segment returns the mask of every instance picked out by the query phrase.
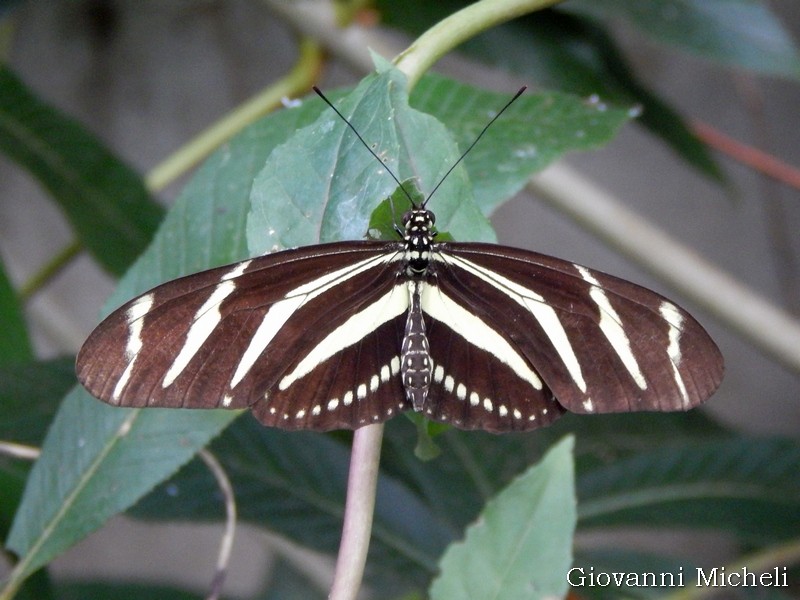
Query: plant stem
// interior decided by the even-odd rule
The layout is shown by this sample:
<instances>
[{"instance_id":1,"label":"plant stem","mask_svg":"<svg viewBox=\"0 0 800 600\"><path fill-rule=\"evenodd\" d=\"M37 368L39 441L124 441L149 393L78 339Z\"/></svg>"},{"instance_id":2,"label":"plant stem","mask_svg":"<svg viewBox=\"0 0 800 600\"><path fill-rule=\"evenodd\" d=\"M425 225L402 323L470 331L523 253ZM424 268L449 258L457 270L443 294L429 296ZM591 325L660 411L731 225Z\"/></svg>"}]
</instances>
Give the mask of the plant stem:
<instances>
[{"instance_id":1,"label":"plant stem","mask_svg":"<svg viewBox=\"0 0 800 600\"><path fill-rule=\"evenodd\" d=\"M562 0L480 0L447 17L429 29L412 43L409 47L397 56L394 61L396 67L405 72L409 79L409 89L413 87L417 80L437 61L448 52L463 42L490 28L523 15L557 4Z\"/></svg>"},{"instance_id":2,"label":"plant stem","mask_svg":"<svg viewBox=\"0 0 800 600\"><path fill-rule=\"evenodd\" d=\"M298 60L292 70L284 77L269 86L260 93L212 125L155 167L146 177L146 184L149 190L160 190L198 163L215 149L246 126L278 106L282 99L306 90L310 87L318 73L322 59L321 51L317 43L305 37L300 43Z\"/></svg>"},{"instance_id":3,"label":"plant stem","mask_svg":"<svg viewBox=\"0 0 800 600\"><path fill-rule=\"evenodd\" d=\"M379 467L380 453L384 427L382 423L360 427L354 433L351 455L343 529L335 570L334 579L329 596L329 600L354 600L358 593L363 575L370 540Z\"/></svg>"}]
</instances>

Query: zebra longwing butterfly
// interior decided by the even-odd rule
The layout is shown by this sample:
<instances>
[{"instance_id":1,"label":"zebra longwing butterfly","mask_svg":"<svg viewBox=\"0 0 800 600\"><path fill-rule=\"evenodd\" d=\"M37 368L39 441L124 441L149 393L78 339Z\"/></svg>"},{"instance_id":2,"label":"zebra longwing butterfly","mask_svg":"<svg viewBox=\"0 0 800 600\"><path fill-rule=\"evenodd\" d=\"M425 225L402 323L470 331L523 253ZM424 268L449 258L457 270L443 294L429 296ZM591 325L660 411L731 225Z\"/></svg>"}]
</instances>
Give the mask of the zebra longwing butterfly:
<instances>
[{"instance_id":1,"label":"zebra longwing butterfly","mask_svg":"<svg viewBox=\"0 0 800 600\"><path fill-rule=\"evenodd\" d=\"M405 213L399 241L352 241L314 245L265 255L169 281L119 307L93 331L79 352L76 369L80 382L97 398L116 406L250 409L262 424L288 429L354 429L411 410L460 428L502 432L530 430L553 422L565 412L593 413L688 410L714 393L722 378L723 360L715 344L693 317L667 299L638 285L559 259L524 250L484 243L436 242L433 213L425 207L432 194Z\"/></svg>"}]
</instances>

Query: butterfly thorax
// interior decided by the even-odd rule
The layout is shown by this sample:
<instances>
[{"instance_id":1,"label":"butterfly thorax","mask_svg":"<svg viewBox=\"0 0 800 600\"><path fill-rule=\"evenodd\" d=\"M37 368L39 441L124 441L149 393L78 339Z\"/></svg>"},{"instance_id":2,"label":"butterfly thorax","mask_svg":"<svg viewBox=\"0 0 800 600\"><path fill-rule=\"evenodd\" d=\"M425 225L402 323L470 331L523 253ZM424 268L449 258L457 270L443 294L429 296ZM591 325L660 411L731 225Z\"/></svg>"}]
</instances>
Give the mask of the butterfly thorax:
<instances>
[{"instance_id":1,"label":"butterfly thorax","mask_svg":"<svg viewBox=\"0 0 800 600\"><path fill-rule=\"evenodd\" d=\"M406 268L406 272L410 277L418 279L426 274L430 261L430 254L435 234L433 230L435 219L433 213L423 208L413 208L404 215L403 221L405 229L404 237Z\"/></svg>"}]
</instances>

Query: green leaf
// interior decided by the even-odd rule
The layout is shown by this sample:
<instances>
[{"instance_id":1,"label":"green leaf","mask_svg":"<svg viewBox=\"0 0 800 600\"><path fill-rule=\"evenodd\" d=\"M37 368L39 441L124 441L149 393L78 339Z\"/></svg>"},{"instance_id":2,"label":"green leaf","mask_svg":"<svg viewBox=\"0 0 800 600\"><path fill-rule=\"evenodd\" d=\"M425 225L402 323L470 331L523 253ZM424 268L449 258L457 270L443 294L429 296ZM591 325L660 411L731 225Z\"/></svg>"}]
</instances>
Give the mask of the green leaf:
<instances>
[{"instance_id":1,"label":"green leaf","mask_svg":"<svg viewBox=\"0 0 800 600\"><path fill-rule=\"evenodd\" d=\"M415 491L441 520L455 530L459 530L476 518L486 501L542 456L546 449L569 433L576 437L575 455L579 483L584 473L590 474L599 467L606 467L676 442L687 443L719 438L724 432L699 411L685 413L648 413L588 416L567 414L554 425L529 434L507 434L500 436L482 432L467 432L451 429L436 437L435 441L442 451L436 460L421 462L408 452L417 442L416 432L398 419L386 424L381 464L382 470Z\"/></svg>"},{"instance_id":2,"label":"green leaf","mask_svg":"<svg viewBox=\"0 0 800 600\"><path fill-rule=\"evenodd\" d=\"M40 457L30 475L7 545L21 556L9 583L15 585L37 568L126 508L178 469L237 415L229 411L126 410L106 406L76 387L64 400L49 432ZM210 158L187 186L165 220L153 242L123 279L109 301L107 311L160 282L193 272L247 257L244 230L252 178L264 163L267 155L294 131L318 115L313 108L301 107L275 114L250 127Z\"/></svg>"},{"instance_id":3,"label":"green leaf","mask_svg":"<svg viewBox=\"0 0 800 600\"><path fill-rule=\"evenodd\" d=\"M800 442L777 438L729 438L702 442L686 442L635 455L612 464L596 468L580 477L578 487L581 527L601 527L623 524L629 526L708 528L722 530L754 543L772 542L800 535L800 482L797 477L800 467Z\"/></svg>"},{"instance_id":4,"label":"green leaf","mask_svg":"<svg viewBox=\"0 0 800 600\"><path fill-rule=\"evenodd\" d=\"M326 109L313 124L300 130L270 156L253 184L251 217L248 221L248 242L251 252L257 254L269 249L290 247L335 240L363 238L367 232L372 211L398 186L333 110ZM339 102L337 107L400 180L415 177L421 190L427 194L457 160L459 153L446 128L433 117L408 107L405 76L394 68L367 77L350 93ZM459 166L449 175L447 183L436 195L437 225L464 240L495 241L494 232L473 201L465 170ZM320 101L309 100L308 104L320 107Z\"/></svg>"},{"instance_id":5,"label":"green leaf","mask_svg":"<svg viewBox=\"0 0 800 600\"><path fill-rule=\"evenodd\" d=\"M45 361L28 362L0 368L0 439L29 445L40 446L62 398L74 386L75 380L73 356Z\"/></svg>"},{"instance_id":6,"label":"green leaf","mask_svg":"<svg viewBox=\"0 0 800 600\"><path fill-rule=\"evenodd\" d=\"M758 0L639 0L632 2L625 0L607 0L601 3L590 0L573 0L561 8L604 19L621 18L639 28L654 39L680 48L702 57L718 61L723 64L752 70L760 73L800 79L800 53L788 33L766 3Z\"/></svg>"},{"instance_id":7,"label":"green leaf","mask_svg":"<svg viewBox=\"0 0 800 600\"><path fill-rule=\"evenodd\" d=\"M550 450L540 464L530 469L488 503L477 522L468 529L463 542L455 543L447 550L440 563L441 574L433 583L430 592L431 600L469 598L545 599L564 596L567 588L566 574L571 564L572 538L576 517L572 455L573 438L566 438Z\"/></svg>"},{"instance_id":8,"label":"green leaf","mask_svg":"<svg viewBox=\"0 0 800 600\"><path fill-rule=\"evenodd\" d=\"M0 318L2 318L3 328L0 338L0 366L28 361L34 357L21 304L17 295L4 269L4 265L0 261Z\"/></svg>"},{"instance_id":9,"label":"green leaf","mask_svg":"<svg viewBox=\"0 0 800 600\"><path fill-rule=\"evenodd\" d=\"M46 188L64 212L83 244L102 265L113 274L121 275L147 246L163 216L163 209L150 198L140 177L121 162L79 124L39 100L5 66L0 68L0 149L27 170Z\"/></svg>"},{"instance_id":10,"label":"green leaf","mask_svg":"<svg viewBox=\"0 0 800 600\"><path fill-rule=\"evenodd\" d=\"M490 128L463 160L474 189L475 200L485 215L491 214L499 205L521 190L531 176L570 151L595 149L607 144L630 117L629 112L600 103L590 103L571 95L556 93L526 93L519 97ZM428 75L419 82L412 96L413 106L431 113L443 122L454 135L462 151L468 148L493 115L509 101L511 95L490 92L434 75ZM440 194L449 187L449 179L435 195L438 226Z\"/></svg>"},{"instance_id":11,"label":"green leaf","mask_svg":"<svg viewBox=\"0 0 800 600\"><path fill-rule=\"evenodd\" d=\"M42 448L42 455L31 472L24 495L7 541L7 546L21 557L10 577L12 583L18 582L100 526L110 517L126 509L158 482L169 476L237 415L228 411L185 411L178 415L167 409L129 410L103 405L76 388L65 399Z\"/></svg>"},{"instance_id":12,"label":"green leaf","mask_svg":"<svg viewBox=\"0 0 800 600\"><path fill-rule=\"evenodd\" d=\"M285 536L297 543L321 552L336 553L340 539L350 456L349 445L313 432L287 432L262 426L249 416L236 421L210 448L223 465L233 484L240 518ZM432 574L431 569L445 547L457 533L436 518L430 509L410 489L383 473L379 479L367 578L386 592L387 586L407 587L412 584L424 585ZM219 520L224 514L215 482L200 461L194 461L144 500L131 512L134 516L159 519Z\"/></svg>"}]
</instances>

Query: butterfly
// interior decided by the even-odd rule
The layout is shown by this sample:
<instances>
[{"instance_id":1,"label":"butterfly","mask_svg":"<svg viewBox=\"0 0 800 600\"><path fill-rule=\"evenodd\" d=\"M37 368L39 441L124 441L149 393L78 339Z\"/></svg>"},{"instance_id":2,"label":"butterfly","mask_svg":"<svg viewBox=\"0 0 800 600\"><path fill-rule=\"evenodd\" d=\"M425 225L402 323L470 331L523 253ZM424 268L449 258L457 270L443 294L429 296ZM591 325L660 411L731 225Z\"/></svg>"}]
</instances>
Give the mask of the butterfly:
<instances>
[{"instance_id":1,"label":"butterfly","mask_svg":"<svg viewBox=\"0 0 800 600\"><path fill-rule=\"evenodd\" d=\"M384 421L409 409L462 429L481 429L494 432L526 431L552 423L565 412L586 413L687 410L706 400L722 382L723 358L714 342L692 315L659 294L613 276L546 255L500 245L436 240L435 214L426 207L438 184L425 200L412 202L393 241L361 240L320 244L272 253L166 282L119 307L92 332L78 354L76 369L80 382L96 397L115 406L250 409L261 424L288 429L351 429ZM524 88L482 130L465 155ZM377 156L345 118L366 149Z\"/></svg>"}]
</instances>

